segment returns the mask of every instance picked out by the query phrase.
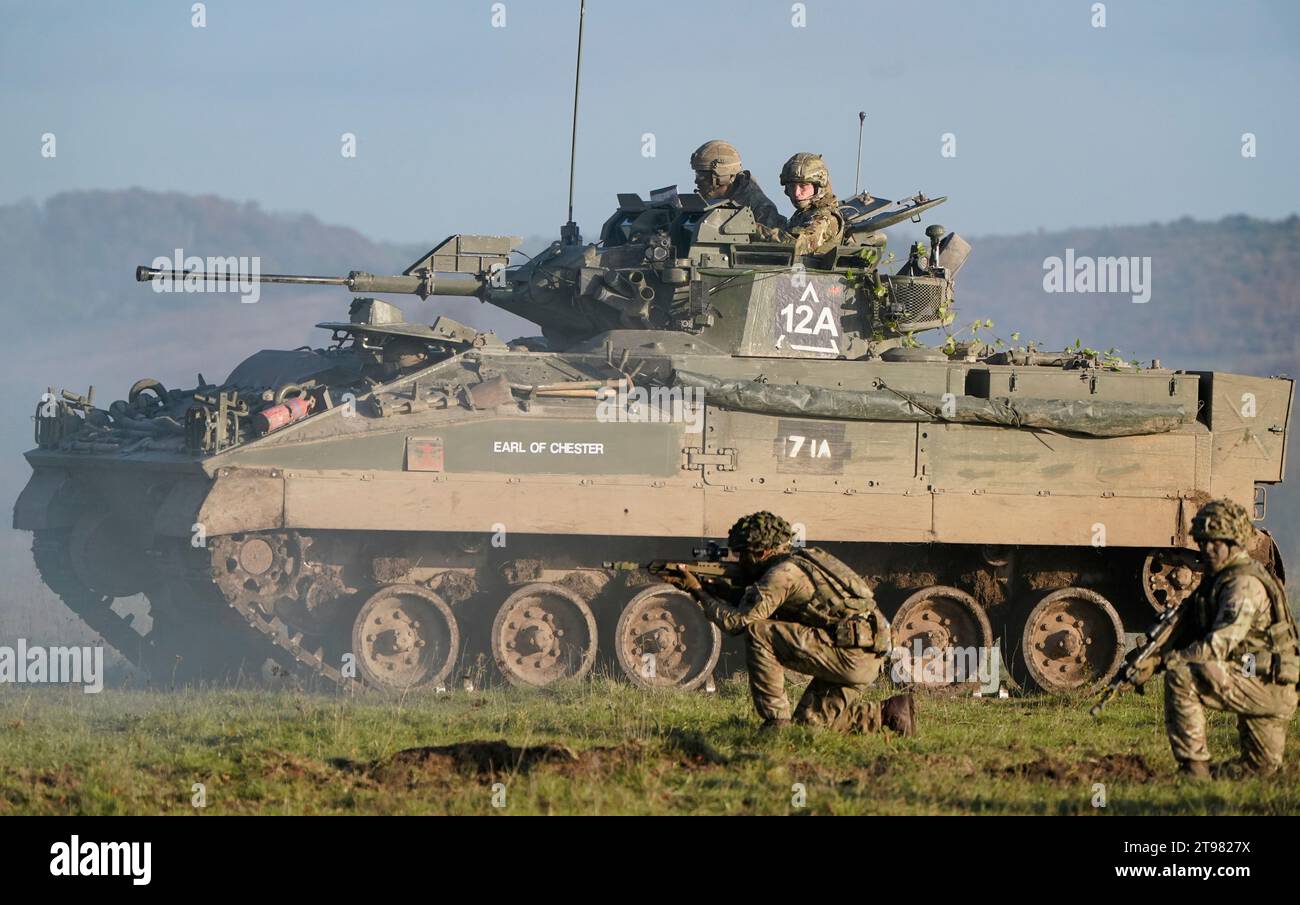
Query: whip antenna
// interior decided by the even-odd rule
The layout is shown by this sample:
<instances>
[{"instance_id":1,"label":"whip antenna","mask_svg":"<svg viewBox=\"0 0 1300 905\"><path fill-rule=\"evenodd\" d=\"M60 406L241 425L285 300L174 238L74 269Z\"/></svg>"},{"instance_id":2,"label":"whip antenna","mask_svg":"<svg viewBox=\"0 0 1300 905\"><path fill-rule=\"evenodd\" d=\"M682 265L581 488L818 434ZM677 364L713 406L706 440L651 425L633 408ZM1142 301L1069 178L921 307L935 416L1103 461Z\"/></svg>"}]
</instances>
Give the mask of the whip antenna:
<instances>
[{"instance_id":1,"label":"whip antenna","mask_svg":"<svg viewBox=\"0 0 1300 905\"><path fill-rule=\"evenodd\" d=\"M561 231L561 244L570 245L581 244L581 236L577 225L573 219L573 195L575 172L576 148L576 132L577 128L582 51L583 27L585 15L585 0L580 0L580 8L572 124L569 183L568 194L568 219Z\"/></svg>"},{"instance_id":2,"label":"whip antenna","mask_svg":"<svg viewBox=\"0 0 1300 905\"><path fill-rule=\"evenodd\" d=\"M859 192L860 169L861 161L863 131L866 115L864 111L859 111L859 129L857 159L857 165L855 171L855 182L854 193L856 196Z\"/></svg>"}]
</instances>

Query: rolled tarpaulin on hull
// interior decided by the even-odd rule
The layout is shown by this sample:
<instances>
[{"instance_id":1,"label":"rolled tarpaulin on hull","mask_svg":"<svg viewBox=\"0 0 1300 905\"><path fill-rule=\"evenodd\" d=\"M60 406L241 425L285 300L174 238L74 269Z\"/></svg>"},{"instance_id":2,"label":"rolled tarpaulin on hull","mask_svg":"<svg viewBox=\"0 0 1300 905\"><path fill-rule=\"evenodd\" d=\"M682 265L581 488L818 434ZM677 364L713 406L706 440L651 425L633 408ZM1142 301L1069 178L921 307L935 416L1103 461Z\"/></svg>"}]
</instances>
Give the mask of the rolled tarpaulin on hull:
<instances>
[{"instance_id":1,"label":"rolled tarpaulin on hull","mask_svg":"<svg viewBox=\"0 0 1300 905\"><path fill-rule=\"evenodd\" d=\"M812 385L775 384L749 380L720 378L680 369L674 372L674 385L702 388L707 403L723 408L757 413L864 421L944 422L1042 429L1100 437L1117 437L1171 432L1193 419L1181 404L1100 400L1078 400L1000 397L991 399L959 394L948 399L941 395L898 391L886 387L872 391L836 389Z\"/></svg>"}]
</instances>

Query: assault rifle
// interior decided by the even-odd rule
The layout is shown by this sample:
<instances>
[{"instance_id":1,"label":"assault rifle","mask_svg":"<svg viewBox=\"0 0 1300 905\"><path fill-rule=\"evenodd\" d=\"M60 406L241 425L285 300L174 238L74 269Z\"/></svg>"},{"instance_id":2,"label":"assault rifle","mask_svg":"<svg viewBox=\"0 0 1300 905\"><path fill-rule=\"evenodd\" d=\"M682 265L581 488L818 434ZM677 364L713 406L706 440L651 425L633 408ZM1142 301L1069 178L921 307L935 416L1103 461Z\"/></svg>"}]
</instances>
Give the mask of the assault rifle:
<instances>
[{"instance_id":1,"label":"assault rifle","mask_svg":"<svg viewBox=\"0 0 1300 905\"><path fill-rule=\"evenodd\" d=\"M1092 717L1098 717L1107 703L1120 692L1129 689L1141 689L1137 679L1144 665L1153 658L1162 654L1180 625L1193 597L1189 596L1181 602L1164 610L1153 627L1149 630L1146 641L1127 656L1124 663L1105 689L1098 700L1090 709Z\"/></svg>"},{"instance_id":2,"label":"assault rifle","mask_svg":"<svg viewBox=\"0 0 1300 905\"><path fill-rule=\"evenodd\" d=\"M619 571L631 571L644 570L661 579L668 575L681 572L686 567L702 581L715 581L731 585L742 577L740 563L727 548L710 541L705 548L694 548L691 554L697 558L693 561L667 560L654 560L647 563L628 561L604 562L602 567Z\"/></svg>"}]
</instances>

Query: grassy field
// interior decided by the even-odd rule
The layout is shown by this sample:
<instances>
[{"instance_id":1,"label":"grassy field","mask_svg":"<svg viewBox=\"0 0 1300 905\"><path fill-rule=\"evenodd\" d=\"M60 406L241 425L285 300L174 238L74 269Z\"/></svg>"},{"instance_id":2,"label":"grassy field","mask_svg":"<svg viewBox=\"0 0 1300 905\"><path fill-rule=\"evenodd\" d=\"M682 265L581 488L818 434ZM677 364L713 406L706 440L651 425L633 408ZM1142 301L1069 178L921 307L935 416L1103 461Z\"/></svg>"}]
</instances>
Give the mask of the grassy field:
<instances>
[{"instance_id":1,"label":"grassy field","mask_svg":"<svg viewBox=\"0 0 1300 905\"><path fill-rule=\"evenodd\" d=\"M544 690L505 689L395 697L236 689L105 692L90 696L73 689L0 686L0 814L386 813L435 814L786 814L1020 813L1025 814L1300 814L1300 740L1292 723L1286 771L1268 780L1191 784L1177 780L1163 735L1160 692L1116 700L1099 722L1090 719L1084 700L1017 698L1001 700L923 698L919 737L849 736L794 728L774 737L759 736L743 679L724 680L717 694L651 693L606 680ZM1235 721L1215 713L1210 744L1217 759L1236 754ZM196 782L204 785L205 808L193 806ZM1100 784L1104 784L1105 807L1094 807Z\"/></svg>"}]
</instances>

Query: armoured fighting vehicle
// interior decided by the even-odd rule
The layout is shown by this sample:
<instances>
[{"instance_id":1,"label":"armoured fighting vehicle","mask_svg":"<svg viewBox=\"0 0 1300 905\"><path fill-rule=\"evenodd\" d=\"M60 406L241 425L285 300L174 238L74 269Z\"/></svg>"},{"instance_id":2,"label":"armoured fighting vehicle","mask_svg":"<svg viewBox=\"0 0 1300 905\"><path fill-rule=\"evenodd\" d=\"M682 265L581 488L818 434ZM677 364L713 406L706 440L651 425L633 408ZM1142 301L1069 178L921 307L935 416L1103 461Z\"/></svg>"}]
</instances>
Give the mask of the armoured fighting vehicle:
<instances>
[{"instance_id":1,"label":"armoured fighting vehicle","mask_svg":"<svg viewBox=\"0 0 1300 905\"><path fill-rule=\"evenodd\" d=\"M261 276L263 283L336 283L355 293L348 319L320 324L333 338L319 349L257 351L220 381L177 391L146 377L106 408L72 391L46 394L37 408L31 479L15 507L14 526L33 531L35 560L47 585L122 653L157 675L218 678L265 664L292 673L391 688L475 682L492 675L531 686L584 675L603 657L640 685L698 687L717 668L721 638L683 593L615 563L685 558L745 513L771 509L797 526L801 541L830 548L867 576L913 666L1000 643L1004 660L1048 693L1092 687L1117 669L1125 638L1193 590L1201 573L1188 532L1192 513L1209 497L1230 497L1261 512L1263 486L1281 481L1294 384L1287 379L1127 365L1082 349L1061 353L922 341L952 322L955 279L970 245L935 224L897 265L884 252L883 230L941 202L920 196L896 204L863 193L845 203L846 243L823 255L795 258L793 246L756 241L749 209L664 191L648 199L624 194L594 243L583 242L571 224L551 247L519 264L514 237L453 235L398 275ZM542 335L508 342L445 318L414 319L376 295L473 296L537 323ZM111 608L115 599L140 593L149 598L151 625L144 634ZM1254 554L1280 575L1277 549L1261 530ZM141 267L138 280L201 279Z\"/></svg>"}]
</instances>

